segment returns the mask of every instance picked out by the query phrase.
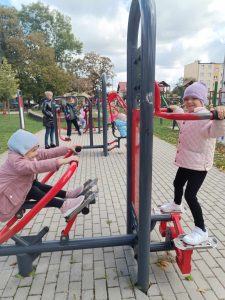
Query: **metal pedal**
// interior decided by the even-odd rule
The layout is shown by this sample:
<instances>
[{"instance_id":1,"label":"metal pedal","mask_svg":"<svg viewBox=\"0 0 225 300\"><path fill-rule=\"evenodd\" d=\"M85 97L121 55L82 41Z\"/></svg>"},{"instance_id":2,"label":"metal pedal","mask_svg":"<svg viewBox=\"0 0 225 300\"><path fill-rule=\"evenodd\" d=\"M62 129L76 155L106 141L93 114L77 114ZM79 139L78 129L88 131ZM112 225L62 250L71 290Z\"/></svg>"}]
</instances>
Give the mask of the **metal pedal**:
<instances>
[{"instance_id":1,"label":"metal pedal","mask_svg":"<svg viewBox=\"0 0 225 300\"><path fill-rule=\"evenodd\" d=\"M181 250L187 250L204 249L213 248L217 247L218 242L217 241L215 237L210 238L206 241L201 243L202 244L196 245L191 245L184 243L183 238L185 235L186 234L181 234L183 235L180 235L176 238L173 240L175 247Z\"/></svg>"},{"instance_id":2,"label":"metal pedal","mask_svg":"<svg viewBox=\"0 0 225 300\"><path fill-rule=\"evenodd\" d=\"M83 186L84 186L84 187L83 191L79 194L79 196L81 195L85 195L89 190L97 184L98 180L97 178L96 178L92 180L90 179L85 182ZM98 188L97 191L98 193Z\"/></svg>"},{"instance_id":3,"label":"metal pedal","mask_svg":"<svg viewBox=\"0 0 225 300\"><path fill-rule=\"evenodd\" d=\"M76 215L82 211L83 209L84 208L90 204L94 201L97 195L97 194L94 193L90 191L86 194L85 193L85 198L84 200L79 207L76 208L69 216L65 217L65 218L67 222L71 219Z\"/></svg>"},{"instance_id":4,"label":"metal pedal","mask_svg":"<svg viewBox=\"0 0 225 300\"><path fill-rule=\"evenodd\" d=\"M152 210L153 214L158 215L171 214L171 213L175 214L173 213L177 214L176 213L182 214L186 213L187 208L185 207L183 207L183 211L178 210L180 211L166 212L161 211L160 206L160 205L158 206L153 208Z\"/></svg>"}]
</instances>

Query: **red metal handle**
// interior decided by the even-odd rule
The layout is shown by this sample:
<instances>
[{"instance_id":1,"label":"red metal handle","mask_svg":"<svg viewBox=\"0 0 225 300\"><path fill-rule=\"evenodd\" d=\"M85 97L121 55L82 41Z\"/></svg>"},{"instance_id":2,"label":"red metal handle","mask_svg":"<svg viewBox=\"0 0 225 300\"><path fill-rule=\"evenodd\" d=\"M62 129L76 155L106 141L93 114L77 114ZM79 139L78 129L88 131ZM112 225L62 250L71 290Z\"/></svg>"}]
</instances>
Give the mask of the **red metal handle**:
<instances>
[{"instance_id":1,"label":"red metal handle","mask_svg":"<svg viewBox=\"0 0 225 300\"><path fill-rule=\"evenodd\" d=\"M214 119L218 119L218 118L214 112L202 113L175 113L167 112L167 108L160 108L161 104L160 95L160 89L158 84L155 80L155 108L154 115L157 117L174 120L195 120Z\"/></svg>"}]
</instances>

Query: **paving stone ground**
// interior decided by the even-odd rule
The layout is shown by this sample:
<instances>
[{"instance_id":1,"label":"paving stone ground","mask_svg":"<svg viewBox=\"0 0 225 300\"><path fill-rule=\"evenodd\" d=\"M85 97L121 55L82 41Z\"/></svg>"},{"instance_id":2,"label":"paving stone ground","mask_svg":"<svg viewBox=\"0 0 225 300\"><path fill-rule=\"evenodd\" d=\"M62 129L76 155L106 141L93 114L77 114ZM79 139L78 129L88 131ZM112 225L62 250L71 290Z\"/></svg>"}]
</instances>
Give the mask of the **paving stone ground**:
<instances>
[{"instance_id":1,"label":"paving stone ground","mask_svg":"<svg viewBox=\"0 0 225 300\"><path fill-rule=\"evenodd\" d=\"M53 299L62 300L92 300L148 299L155 300L188 300L212 300L216 299L225 300L225 229L224 225L225 215L225 174L213 168L209 173L199 194L207 226L211 235L216 237L218 241L218 247L215 249L194 251L192 267L192 281L187 281L180 272L175 262L175 252L165 253L166 252L150 253L150 287L146 296L134 286L136 279L136 262L131 248L127 246L48 253L43 253L35 261L36 271L33 277L23 278L17 277L18 271L15 256L7 257L0 257L0 299L9 300L49 300ZM96 204L93 205L89 214L85 216L79 215L75 225L70 234L70 238L92 237L122 234L126 234L126 152L125 141L122 141L122 148L111 151L108 157L104 157L101 149L89 150L82 151L78 170L68 184L67 189L79 185L89 178L98 177L99 195ZM173 197L173 179L177 168L173 164L175 153L175 147L154 137L153 187L152 191L153 207ZM43 226L49 226L50 230L44 239L49 240L59 239L61 231L64 227L65 222L58 209L48 208L41 211L38 216L27 225L22 234L36 234ZM188 232L193 226L193 221L189 210L182 218L182 224L184 231ZM87 134L80 137L74 134L72 142L76 141L76 144L88 144L89 138ZM68 167L62 167L50 181L51 184L55 183ZM152 241L161 241L157 225L151 235ZM170 261L169 265L163 269L156 264L161 259ZM94 144L102 144L102 136L94 133ZM38 133L41 142L44 138L44 130ZM6 154L2 154L0 158L0 164L4 161ZM113 139L110 135L109 140Z\"/></svg>"}]
</instances>

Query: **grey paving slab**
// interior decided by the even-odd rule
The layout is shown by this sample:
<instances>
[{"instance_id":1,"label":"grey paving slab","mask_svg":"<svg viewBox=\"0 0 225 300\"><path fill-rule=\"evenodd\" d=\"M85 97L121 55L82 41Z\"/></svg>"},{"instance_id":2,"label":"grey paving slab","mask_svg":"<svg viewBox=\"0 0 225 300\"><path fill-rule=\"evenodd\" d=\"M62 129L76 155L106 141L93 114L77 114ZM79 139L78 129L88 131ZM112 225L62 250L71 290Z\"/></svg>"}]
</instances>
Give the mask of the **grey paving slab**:
<instances>
[{"instance_id":1,"label":"grey paving slab","mask_svg":"<svg viewBox=\"0 0 225 300\"><path fill-rule=\"evenodd\" d=\"M9 257L0 257L0 299L24 299L28 300L49 299L84 300L93 299L97 300L106 299L147 299L156 300L175 299L179 300L194 299L213 299L225 300L225 230L224 226L225 210L225 174L213 168L209 173L199 194L199 199L201 203L209 232L217 238L219 243L217 249L195 251L193 255L192 281L187 281L180 272L175 261L175 252L167 253L151 253L150 260L150 287L146 296L135 287L137 266L133 254L133 250L127 246L67 251L51 253L43 253L35 260L36 272L33 277L21 278L17 275L18 269L15 256ZM101 149L89 150L82 151L78 169L65 188L71 189L89 178L98 177L99 196L96 202L91 208L88 215L79 215L75 224L71 231L70 238L95 237L106 235L126 234L126 152L125 141L122 141L122 148L111 151L108 157L104 157ZM173 184L176 168L173 164L176 147L154 137L153 184L152 193L153 207L173 198ZM50 240L59 239L65 223L58 209L51 208L43 210L22 230L22 234L36 234L43 226L49 226L49 231L43 240ZM185 231L189 231L193 226L193 221L189 209L186 214L182 216L182 226ZM88 144L89 136L85 134L80 137L74 134L70 144ZM50 179L49 184L54 184L69 167L64 166ZM152 241L161 240L157 225L151 235ZM168 267L160 268L157 263L162 258L169 261ZM94 144L102 144L102 135L94 134ZM44 135L44 130L37 134L43 147ZM7 154L0 155L0 165L4 162ZM113 139L109 132L109 140Z\"/></svg>"}]
</instances>

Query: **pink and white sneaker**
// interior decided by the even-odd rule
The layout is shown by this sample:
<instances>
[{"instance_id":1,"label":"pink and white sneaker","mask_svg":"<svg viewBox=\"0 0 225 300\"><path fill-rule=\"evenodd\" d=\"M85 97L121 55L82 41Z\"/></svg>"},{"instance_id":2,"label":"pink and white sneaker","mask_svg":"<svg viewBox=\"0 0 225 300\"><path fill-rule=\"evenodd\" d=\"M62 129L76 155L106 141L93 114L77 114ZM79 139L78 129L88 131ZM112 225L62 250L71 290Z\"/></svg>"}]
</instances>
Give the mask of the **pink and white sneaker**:
<instances>
[{"instance_id":1,"label":"pink and white sneaker","mask_svg":"<svg viewBox=\"0 0 225 300\"><path fill-rule=\"evenodd\" d=\"M76 198L65 198L65 200L61 208L60 209L61 212L65 218L68 218L80 205L84 202L85 196L80 196Z\"/></svg>"},{"instance_id":2,"label":"pink and white sneaker","mask_svg":"<svg viewBox=\"0 0 225 300\"><path fill-rule=\"evenodd\" d=\"M66 196L66 198L75 198L79 196L83 191L84 188L83 185L78 187L74 190L67 191Z\"/></svg>"}]
</instances>

